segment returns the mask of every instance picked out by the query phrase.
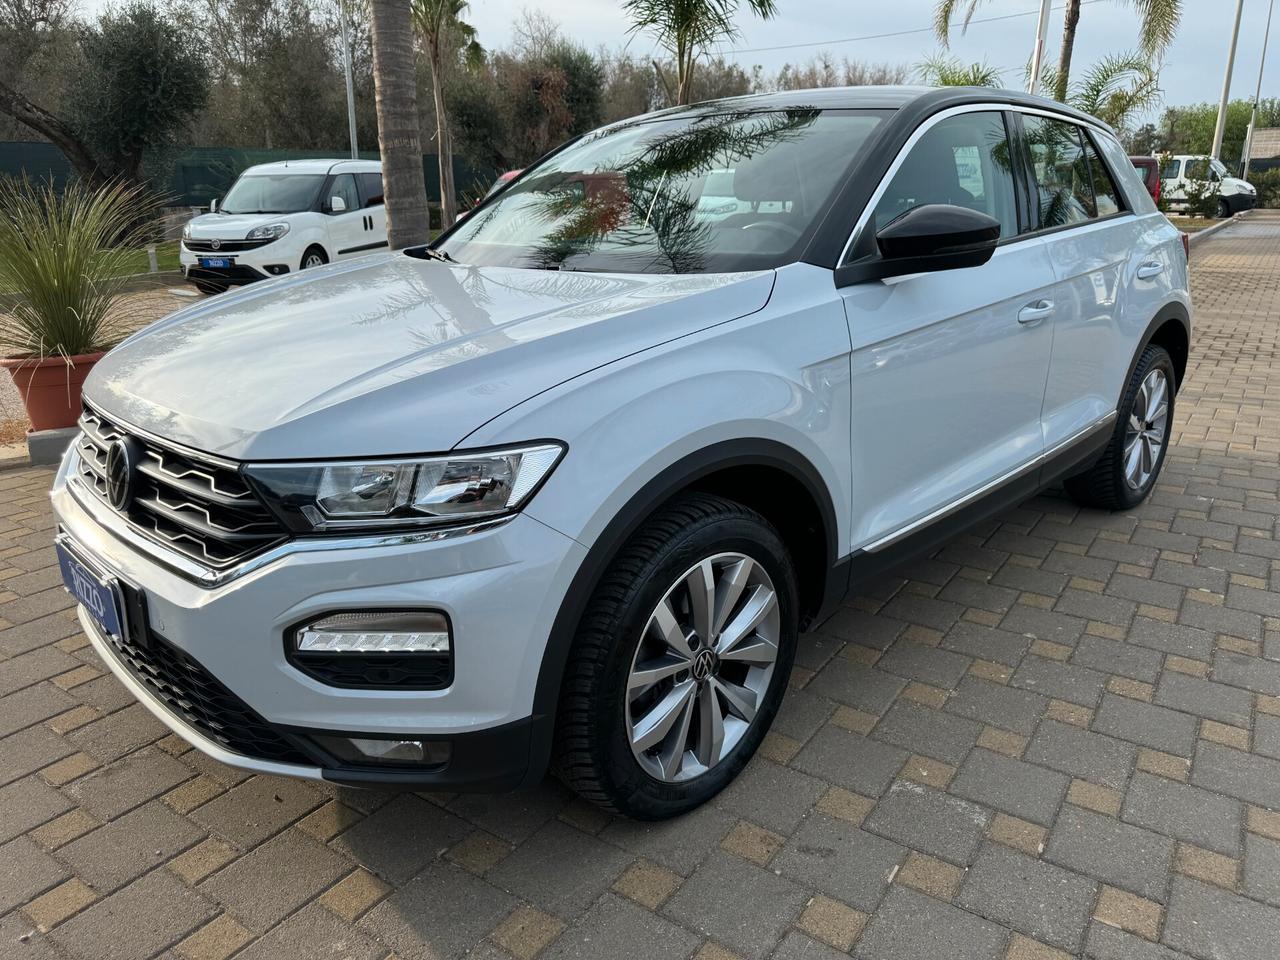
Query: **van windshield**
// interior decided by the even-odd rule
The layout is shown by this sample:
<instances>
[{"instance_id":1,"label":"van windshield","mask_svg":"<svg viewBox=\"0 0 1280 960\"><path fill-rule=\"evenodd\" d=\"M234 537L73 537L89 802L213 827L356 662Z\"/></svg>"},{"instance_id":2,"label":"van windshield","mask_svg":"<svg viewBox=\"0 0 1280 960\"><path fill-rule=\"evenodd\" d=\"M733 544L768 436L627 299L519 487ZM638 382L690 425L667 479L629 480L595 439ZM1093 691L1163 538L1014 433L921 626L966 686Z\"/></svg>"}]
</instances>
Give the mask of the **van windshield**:
<instances>
[{"instance_id":1,"label":"van windshield","mask_svg":"<svg viewBox=\"0 0 1280 960\"><path fill-rule=\"evenodd\" d=\"M547 159L464 220L438 247L460 263L560 270L665 273L718 272L773 268L797 259L886 111L805 109L754 111L645 120L592 133Z\"/></svg>"},{"instance_id":2,"label":"van windshield","mask_svg":"<svg viewBox=\"0 0 1280 960\"><path fill-rule=\"evenodd\" d=\"M316 175L292 174L266 175L254 174L242 176L234 183L219 207L220 212L231 214L250 214L267 213L278 214L302 212L313 208L326 177L322 174Z\"/></svg>"}]
</instances>

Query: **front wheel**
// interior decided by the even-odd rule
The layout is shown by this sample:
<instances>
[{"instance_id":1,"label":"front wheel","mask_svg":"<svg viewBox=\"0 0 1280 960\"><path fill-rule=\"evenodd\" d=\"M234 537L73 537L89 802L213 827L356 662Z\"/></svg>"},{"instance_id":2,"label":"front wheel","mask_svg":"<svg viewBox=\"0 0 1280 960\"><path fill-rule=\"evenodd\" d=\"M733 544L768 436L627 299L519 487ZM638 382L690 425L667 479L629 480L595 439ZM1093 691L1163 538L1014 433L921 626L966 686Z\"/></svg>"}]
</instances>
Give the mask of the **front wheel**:
<instances>
[{"instance_id":1,"label":"front wheel","mask_svg":"<svg viewBox=\"0 0 1280 960\"><path fill-rule=\"evenodd\" d=\"M1115 510L1135 507L1147 497L1154 486L1166 456L1173 419L1176 376L1170 354L1160 346L1150 345L1143 352L1135 368L1119 411L1120 415L1110 442L1099 459L1090 470L1064 482L1068 494L1081 505Z\"/></svg>"},{"instance_id":2,"label":"front wheel","mask_svg":"<svg viewBox=\"0 0 1280 960\"><path fill-rule=\"evenodd\" d=\"M304 270L321 266L327 264L328 260L327 256L321 247L313 245L307 249L304 253L300 263L300 269Z\"/></svg>"},{"instance_id":3,"label":"front wheel","mask_svg":"<svg viewBox=\"0 0 1280 960\"><path fill-rule=\"evenodd\" d=\"M718 496L695 494L678 499L651 518L613 560L588 607L570 655L558 715L558 767L565 781L583 796L610 811L641 819L661 819L681 814L707 801L733 780L754 753L771 724L783 696L794 657L798 626L796 572L778 532L760 514Z\"/></svg>"},{"instance_id":4,"label":"front wheel","mask_svg":"<svg viewBox=\"0 0 1280 960\"><path fill-rule=\"evenodd\" d=\"M1232 215L1229 203L1226 199L1219 199L1217 207L1217 219L1224 219L1228 218Z\"/></svg>"}]
</instances>

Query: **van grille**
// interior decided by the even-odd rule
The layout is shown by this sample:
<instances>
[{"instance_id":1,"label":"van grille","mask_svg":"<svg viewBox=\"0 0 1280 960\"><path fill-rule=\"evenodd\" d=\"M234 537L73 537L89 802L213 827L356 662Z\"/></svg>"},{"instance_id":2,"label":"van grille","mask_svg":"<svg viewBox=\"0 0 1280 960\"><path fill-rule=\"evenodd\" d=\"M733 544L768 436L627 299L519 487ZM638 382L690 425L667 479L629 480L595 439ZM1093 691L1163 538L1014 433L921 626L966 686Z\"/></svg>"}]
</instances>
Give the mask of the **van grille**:
<instances>
[{"instance_id":1,"label":"van grille","mask_svg":"<svg viewBox=\"0 0 1280 960\"><path fill-rule=\"evenodd\" d=\"M141 453L136 469L133 497L121 512L136 529L157 542L209 567L221 568L233 565L286 539L286 531L252 491L235 466L158 445L143 436L133 435ZM108 498L106 473L108 450L115 440L130 436L129 432L86 406L79 422L81 434L77 441L80 480L105 504L113 509Z\"/></svg>"}]
</instances>

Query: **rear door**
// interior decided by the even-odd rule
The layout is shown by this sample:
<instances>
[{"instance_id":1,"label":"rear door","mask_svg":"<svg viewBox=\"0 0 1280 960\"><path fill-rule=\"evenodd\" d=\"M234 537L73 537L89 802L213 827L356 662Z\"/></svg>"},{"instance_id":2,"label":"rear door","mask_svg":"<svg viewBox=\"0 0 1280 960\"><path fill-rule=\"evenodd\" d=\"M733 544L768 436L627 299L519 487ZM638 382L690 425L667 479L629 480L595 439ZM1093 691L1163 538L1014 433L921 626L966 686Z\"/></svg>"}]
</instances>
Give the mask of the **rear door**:
<instances>
[{"instance_id":1,"label":"rear door","mask_svg":"<svg viewBox=\"0 0 1280 960\"><path fill-rule=\"evenodd\" d=\"M1179 254L1169 241L1176 236L1137 183L1114 159L1121 148L1101 133L1061 118L1026 114L1023 121L1039 203L1041 226L1057 276L1054 341L1043 415L1045 448L1060 448L1098 428L1114 414L1136 344L1167 298L1176 267L1172 259Z\"/></svg>"},{"instance_id":2,"label":"rear door","mask_svg":"<svg viewBox=\"0 0 1280 960\"><path fill-rule=\"evenodd\" d=\"M912 207L928 203L958 204L990 214L1002 223L1001 243L991 261L980 267L914 275L842 288L851 341L853 485L853 546L874 551L925 525L933 516L969 502L1038 459L1043 446L1040 418L1052 342L1054 274L1042 239L1024 237L1013 164L1014 149L1003 112L995 109L961 108L941 114L915 134L877 194L860 230L876 230Z\"/></svg>"}]
</instances>

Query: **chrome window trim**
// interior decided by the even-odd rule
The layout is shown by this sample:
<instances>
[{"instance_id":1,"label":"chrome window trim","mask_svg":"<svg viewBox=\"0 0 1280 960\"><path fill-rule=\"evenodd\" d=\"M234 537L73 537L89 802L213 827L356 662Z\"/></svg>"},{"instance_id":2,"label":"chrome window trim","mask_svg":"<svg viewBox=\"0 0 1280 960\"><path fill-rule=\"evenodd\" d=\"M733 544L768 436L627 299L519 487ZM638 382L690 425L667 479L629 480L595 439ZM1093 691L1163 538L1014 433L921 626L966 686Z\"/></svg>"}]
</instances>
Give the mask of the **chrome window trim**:
<instances>
[{"instance_id":1,"label":"chrome window trim","mask_svg":"<svg viewBox=\"0 0 1280 960\"><path fill-rule=\"evenodd\" d=\"M168 548L137 531L126 519L110 510L84 488L77 475L69 473L65 487L90 519L126 546L182 577L210 589L220 587L292 555L428 543L457 538L497 528L511 521L517 514L511 514L466 526L378 535L310 537L292 539L224 568L212 568Z\"/></svg>"},{"instance_id":2,"label":"chrome window trim","mask_svg":"<svg viewBox=\"0 0 1280 960\"><path fill-rule=\"evenodd\" d=\"M923 136L936 124L955 116L978 112L1018 113L1042 116L1069 123L1081 128L1102 129L1099 125L1049 109L1020 104L986 102L965 104L939 111L920 124L902 147L860 214L837 260L837 269L846 264L854 242L866 225L889 185L910 152ZM1003 246L1038 237L1047 231L1038 230L1001 240ZM1084 226L1097 222L1097 218L1077 223L1049 229L1058 230ZM1132 215L1132 211L1123 211L1115 216Z\"/></svg>"},{"instance_id":3,"label":"chrome window trim","mask_svg":"<svg viewBox=\"0 0 1280 960\"><path fill-rule=\"evenodd\" d=\"M854 548L854 552L875 553L956 512L971 503L1041 466L1054 456L1080 441L1112 425L1117 417L1117 413L1112 411L1080 431L1044 450L1033 458L949 503L901 526L888 533Z\"/></svg>"}]
</instances>

